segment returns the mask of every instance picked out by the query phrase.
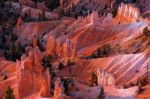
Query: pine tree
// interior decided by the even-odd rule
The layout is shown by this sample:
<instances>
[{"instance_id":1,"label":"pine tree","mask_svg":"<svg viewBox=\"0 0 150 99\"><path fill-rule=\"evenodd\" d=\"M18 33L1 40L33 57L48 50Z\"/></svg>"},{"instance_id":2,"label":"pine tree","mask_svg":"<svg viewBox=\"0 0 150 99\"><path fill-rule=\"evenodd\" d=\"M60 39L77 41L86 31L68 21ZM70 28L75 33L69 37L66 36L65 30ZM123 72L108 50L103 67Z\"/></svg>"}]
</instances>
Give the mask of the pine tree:
<instances>
[{"instance_id":1,"label":"pine tree","mask_svg":"<svg viewBox=\"0 0 150 99\"><path fill-rule=\"evenodd\" d=\"M60 6L60 0L46 0L46 2L45 3L48 8L52 11L54 11L52 10Z\"/></svg>"},{"instance_id":2,"label":"pine tree","mask_svg":"<svg viewBox=\"0 0 150 99\"><path fill-rule=\"evenodd\" d=\"M138 88L137 92L138 94L142 93L143 89L140 81L138 83Z\"/></svg>"},{"instance_id":3,"label":"pine tree","mask_svg":"<svg viewBox=\"0 0 150 99\"><path fill-rule=\"evenodd\" d=\"M70 59L68 59L67 64L68 66L72 65L72 60Z\"/></svg>"},{"instance_id":4,"label":"pine tree","mask_svg":"<svg viewBox=\"0 0 150 99\"><path fill-rule=\"evenodd\" d=\"M9 77L5 74L3 78L3 80L5 80Z\"/></svg>"},{"instance_id":5,"label":"pine tree","mask_svg":"<svg viewBox=\"0 0 150 99\"><path fill-rule=\"evenodd\" d=\"M41 16L42 20L45 20L46 19L45 12L43 9L42 12Z\"/></svg>"},{"instance_id":6,"label":"pine tree","mask_svg":"<svg viewBox=\"0 0 150 99\"><path fill-rule=\"evenodd\" d=\"M39 11L38 19L41 20L42 18L42 16L40 12Z\"/></svg>"},{"instance_id":7,"label":"pine tree","mask_svg":"<svg viewBox=\"0 0 150 99\"><path fill-rule=\"evenodd\" d=\"M20 42L16 42L16 57L18 60L21 56L22 47Z\"/></svg>"},{"instance_id":8,"label":"pine tree","mask_svg":"<svg viewBox=\"0 0 150 99\"><path fill-rule=\"evenodd\" d=\"M35 6L37 6L38 0L33 0L35 4Z\"/></svg>"},{"instance_id":9,"label":"pine tree","mask_svg":"<svg viewBox=\"0 0 150 99\"><path fill-rule=\"evenodd\" d=\"M46 20L45 11L43 9L42 12L39 12L39 16L38 17L40 21L42 21Z\"/></svg>"},{"instance_id":10,"label":"pine tree","mask_svg":"<svg viewBox=\"0 0 150 99\"><path fill-rule=\"evenodd\" d=\"M11 39L12 41L16 41L18 39L16 34L15 33L11 33Z\"/></svg>"},{"instance_id":11,"label":"pine tree","mask_svg":"<svg viewBox=\"0 0 150 99\"><path fill-rule=\"evenodd\" d=\"M15 42L12 42L10 50L10 59L14 61L16 60L16 49Z\"/></svg>"},{"instance_id":12,"label":"pine tree","mask_svg":"<svg viewBox=\"0 0 150 99\"><path fill-rule=\"evenodd\" d=\"M92 83L92 87L94 84L98 85L97 79L97 75L93 72L92 73L91 81Z\"/></svg>"},{"instance_id":13,"label":"pine tree","mask_svg":"<svg viewBox=\"0 0 150 99\"><path fill-rule=\"evenodd\" d=\"M59 71L60 70L64 68L64 67L63 63L60 62L58 66Z\"/></svg>"},{"instance_id":14,"label":"pine tree","mask_svg":"<svg viewBox=\"0 0 150 99\"><path fill-rule=\"evenodd\" d=\"M31 10L28 10L28 18L30 21L31 17Z\"/></svg>"},{"instance_id":15,"label":"pine tree","mask_svg":"<svg viewBox=\"0 0 150 99\"><path fill-rule=\"evenodd\" d=\"M104 89L105 88L101 87L100 92L98 98L99 99L105 99L105 96Z\"/></svg>"},{"instance_id":16,"label":"pine tree","mask_svg":"<svg viewBox=\"0 0 150 99\"><path fill-rule=\"evenodd\" d=\"M5 99L15 99L15 97L13 93L13 90L9 85L6 91L6 94Z\"/></svg>"}]
</instances>

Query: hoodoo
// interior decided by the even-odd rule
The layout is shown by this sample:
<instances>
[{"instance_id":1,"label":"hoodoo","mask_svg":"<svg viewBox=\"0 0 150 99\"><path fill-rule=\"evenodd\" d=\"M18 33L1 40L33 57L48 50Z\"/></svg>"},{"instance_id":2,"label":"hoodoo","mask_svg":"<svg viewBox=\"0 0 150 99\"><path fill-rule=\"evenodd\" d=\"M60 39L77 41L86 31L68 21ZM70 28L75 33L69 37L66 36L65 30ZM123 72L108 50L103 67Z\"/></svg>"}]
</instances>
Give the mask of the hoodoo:
<instances>
[{"instance_id":1,"label":"hoodoo","mask_svg":"<svg viewBox=\"0 0 150 99\"><path fill-rule=\"evenodd\" d=\"M23 22L21 15L18 19L16 27L19 28L20 28L23 23Z\"/></svg>"},{"instance_id":2,"label":"hoodoo","mask_svg":"<svg viewBox=\"0 0 150 99\"><path fill-rule=\"evenodd\" d=\"M130 4L127 4L121 3L120 7L118 8L117 17L116 15L116 20L119 22L128 22L126 23L131 22L135 22L139 21L140 17L140 13L139 9Z\"/></svg>"},{"instance_id":3,"label":"hoodoo","mask_svg":"<svg viewBox=\"0 0 150 99\"><path fill-rule=\"evenodd\" d=\"M42 68L41 51L40 53L39 49L35 49L30 52L28 57L24 57L19 63L18 61L17 71L18 69L17 73L18 87L18 98L21 99L28 97L29 97L34 94L38 94L44 97L47 96L47 97L50 96L50 92L49 94L50 88L50 75L48 70L45 70L45 72L43 66Z\"/></svg>"}]
</instances>

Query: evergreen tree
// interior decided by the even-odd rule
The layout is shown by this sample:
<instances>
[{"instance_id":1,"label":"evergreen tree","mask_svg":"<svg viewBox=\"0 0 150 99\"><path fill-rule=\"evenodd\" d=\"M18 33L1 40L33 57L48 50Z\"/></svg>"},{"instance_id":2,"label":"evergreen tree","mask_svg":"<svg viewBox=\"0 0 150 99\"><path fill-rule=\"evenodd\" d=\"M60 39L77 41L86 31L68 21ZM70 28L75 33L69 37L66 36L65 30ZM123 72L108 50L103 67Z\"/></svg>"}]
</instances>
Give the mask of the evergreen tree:
<instances>
[{"instance_id":1,"label":"evergreen tree","mask_svg":"<svg viewBox=\"0 0 150 99\"><path fill-rule=\"evenodd\" d=\"M43 9L41 15L42 20L46 20L45 11Z\"/></svg>"},{"instance_id":2,"label":"evergreen tree","mask_svg":"<svg viewBox=\"0 0 150 99\"><path fill-rule=\"evenodd\" d=\"M9 60L16 61L16 59L20 59L21 58L22 50L22 46L21 45L18 41L14 42L14 40L11 44L10 51L5 53L5 57Z\"/></svg>"},{"instance_id":3,"label":"evergreen tree","mask_svg":"<svg viewBox=\"0 0 150 99\"><path fill-rule=\"evenodd\" d=\"M42 18L42 16L40 12L39 11L38 19L41 20Z\"/></svg>"},{"instance_id":4,"label":"evergreen tree","mask_svg":"<svg viewBox=\"0 0 150 99\"><path fill-rule=\"evenodd\" d=\"M16 42L16 58L19 59L20 59L22 52L22 47L20 42Z\"/></svg>"},{"instance_id":5,"label":"evergreen tree","mask_svg":"<svg viewBox=\"0 0 150 99\"><path fill-rule=\"evenodd\" d=\"M41 64L45 67L43 68L51 68L52 64L51 66L51 61L53 61L53 59L54 59L52 55L48 55L50 56L46 56L42 59L42 63L44 64Z\"/></svg>"},{"instance_id":6,"label":"evergreen tree","mask_svg":"<svg viewBox=\"0 0 150 99\"><path fill-rule=\"evenodd\" d=\"M63 63L60 62L58 66L59 71L60 70L64 68L64 67Z\"/></svg>"},{"instance_id":7,"label":"evergreen tree","mask_svg":"<svg viewBox=\"0 0 150 99\"><path fill-rule=\"evenodd\" d=\"M27 21L28 19L28 15L26 11L23 18L24 21Z\"/></svg>"},{"instance_id":8,"label":"evergreen tree","mask_svg":"<svg viewBox=\"0 0 150 99\"><path fill-rule=\"evenodd\" d=\"M140 80L138 83L138 87L137 94L141 94L143 90Z\"/></svg>"},{"instance_id":9,"label":"evergreen tree","mask_svg":"<svg viewBox=\"0 0 150 99\"><path fill-rule=\"evenodd\" d=\"M69 58L67 62L67 66L75 65L74 64L74 62Z\"/></svg>"},{"instance_id":10,"label":"evergreen tree","mask_svg":"<svg viewBox=\"0 0 150 99\"><path fill-rule=\"evenodd\" d=\"M92 87L94 84L98 85L97 79L97 75L93 72L92 73L91 81L92 83Z\"/></svg>"},{"instance_id":11,"label":"evergreen tree","mask_svg":"<svg viewBox=\"0 0 150 99\"><path fill-rule=\"evenodd\" d=\"M31 10L27 10L29 11L25 12L24 17L23 16L24 21L30 21L31 19Z\"/></svg>"},{"instance_id":12,"label":"evergreen tree","mask_svg":"<svg viewBox=\"0 0 150 99\"><path fill-rule=\"evenodd\" d=\"M16 60L16 49L15 42L12 42L10 50L10 59L14 61Z\"/></svg>"},{"instance_id":13,"label":"evergreen tree","mask_svg":"<svg viewBox=\"0 0 150 99\"><path fill-rule=\"evenodd\" d=\"M15 97L13 93L13 90L9 85L6 91L6 94L5 99L15 99Z\"/></svg>"},{"instance_id":14,"label":"evergreen tree","mask_svg":"<svg viewBox=\"0 0 150 99\"><path fill-rule=\"evenodd\" d=\"M45 11L43 9L42 12L39 12L39 16L38 17L40 21L42 21L46 20Z\"/></svg>"},{"instance_id":15,"label":"evergreen tree","mask_svg":"<svg viewBox=\"0 0 150 99\"><path fill-rule=\"evenodd\" d=\"M150 34L150 30L147 28L149 27L145 27L143 31L143 33L145 36L149 36Z\"/></svg>"},{"instance_id":16,"label":"evergreen tree","mask_svg":"<svg viewBox=\"0 0 150 99\"><path fill-rule=\"evenodd\" d=\"M60 0L46 0L46 2L45 3L48 8L52 11L54 11L52 10L60 6Z\"/></svg>"},{"instance_id":17,"label":"evergreen tree","mask_svg":"<svg viewBox=\"0 0 150 99\"><path fill-rule=\"evenodd\" d=\"M4 75L3 80L5 80L9 77L7 75Z\"/></svg>"},{"instance_id":18,"label":"evergreen tree","mask_svg":"<svg viewBox=\"0 0 150 99\"><path fill-rule=\"evenodd\" d=\"M98 98L99 99L105 99L105 96L104 89L105 88L101 87L100 92Z\"/></svg>"},{"instance_id":19,"label":"evergreen tree","mask_svg":"<svg viewBox=\"0 0 150 99\"><path fill-rule=\"evenodd\" d=\"M17 35L15 33L11 33L11 39L12 41L16 41L17 39Z\"/></svg>"},{"instance_id":20,"label":"evergreen tree","mask_svg":"<svg viewBox=\"0 0 150 99\"><path fill-rule=\"evenodd\" d=\"M38 0L33 0L35 4L35 6L37 6Z\"/></svg>"},{"instance_id":21,"label":"evergreen tree","mask_svg":"<svg viewBox=\"0 0 150 99\"><path fill-rule=\"evenodd\" d=\"M30 21L31 17L31 10L28 10L28 18Z\"/></svg>"}]
</instances>

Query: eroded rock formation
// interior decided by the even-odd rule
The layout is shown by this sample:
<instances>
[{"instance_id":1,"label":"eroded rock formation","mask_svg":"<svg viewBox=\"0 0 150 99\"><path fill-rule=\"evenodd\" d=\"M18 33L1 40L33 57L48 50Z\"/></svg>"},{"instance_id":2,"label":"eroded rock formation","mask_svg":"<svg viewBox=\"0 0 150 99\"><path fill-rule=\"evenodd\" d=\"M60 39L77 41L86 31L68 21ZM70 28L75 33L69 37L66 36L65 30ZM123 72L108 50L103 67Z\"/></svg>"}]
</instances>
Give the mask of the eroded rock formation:
<instances>
[{"instance_id":1,"label":"eroded rock formation","mask_svg":"<svg viewBox=\"0 0 150 99\"><path fill-rule=\"evenodd\" d=\"M17 66L18 72L17 71L18 87L18 99L23 99L25 97L31 96L33 94L38 94L42 96L49 96L50 94L49 95L50 87L49 89L50 85L49 86L50 82L50 77L49 72L48 70L44 71L42 66L41 63L41 54L39 50L40 49L35 49L30 52L28 57L22 57L22 59L19 63L18 61L18 68Z\"/></svg>"},{"instance_id":2,"label":"eroded rock formation","mask_svg":"<svg viewBox=\"0 0 150 99\"><path fill-rule=\"evenodd\" d=\"M121 5L118 9L117 15L116 18L118 22L134 22L138 21L140 17L140 13L139 9L130 4L127 4L121 3Z\"/></svg>"},{"instance_id":3,"label":"eroded rock formation","mask_svg":"<svg viewBox=\"0 0 150 99\"><path fill-rule=\"evenodd\" d=\"M93 11L91 15L90 16L90 20L92 25L97 25L98 23L99 15L98 17L98 12L97 11Z\"/></svg>"},{"instance_id":4,"label":"eroded rock formation","mask_svg":"<svg viewBox=\"0 0 150 99\"><path fill-rule=\"evenodd\" d=\"M16 26L18 28L20 28L23 23L23 22L21 15L18 19Z\"/></svg>"},{"instance_id":5,"label":"eroded rock formation","mask_svg":"<svg viewBox=\"0 0 150 99\"><path fill-rule=\"evenodd\" d=\"M73 59L76 55L76 48L75 44L73 44L69 39L65 39L67 40L63 43L61 43L56 39L52 36L48 36L47 39L46 50L46 54L49 55L60 56L60 57L64 56L65 60L68 60L69 58Z\"/></svg>"},{"instance_id":6,"label":"eroded rock formation","mask_svg":"<svg viewBox=\"0 0 150 99\"><path fill-rule=\"evenodd\" d=\"M97 69L98 85L103 86L114 86L115 84L115 78L110 74L103 70L99 69Z\"/></svg>"},{"instance_id":7,"label":"eroded rock formation","mask_svg":"<svg viewBox=\"0 0 150 99\"><path fill-rule=\"evenodd\" d=\"M64 89L63 84L62 82L57 82L59 81L55 82L55 87L54 94L54 98L52 99L73 99L71 98L64 93Z\"/></svg>"},{"instance_id":8,"label":"eroded rock formation","mask_svg":"<svg viewBox=\"0 0 150 99\"><path fill-rule=\"evenodd\" d=\"M76 48L75 44L73 44L68 38L64 44L63 43L63 48L64 52L65 60L72 59L75 57L76 53Z\"/></svg>"},{"instance_id":9,"label":"eroded rock formation","mask_svg":"<svg viewBox=\"0 0 150 99\"><path fill-rule=\"evenodd\" d=\"M49 55L54 55L54 53L56 50L57 43L54 37L53 36L49 36L47 37L46 50L46 54Z\"/></svg>"}]
</instances>

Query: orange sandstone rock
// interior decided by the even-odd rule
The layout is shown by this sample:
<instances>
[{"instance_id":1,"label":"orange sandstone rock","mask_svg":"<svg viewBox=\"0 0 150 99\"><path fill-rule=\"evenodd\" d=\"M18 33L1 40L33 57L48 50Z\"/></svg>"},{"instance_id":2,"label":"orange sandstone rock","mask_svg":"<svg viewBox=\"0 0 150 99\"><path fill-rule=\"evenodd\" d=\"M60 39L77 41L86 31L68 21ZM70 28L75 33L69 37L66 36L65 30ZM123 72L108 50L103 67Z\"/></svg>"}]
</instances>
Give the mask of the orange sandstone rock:
<instances>
[{"instance_id":1,"label":"orange sandstone rock","mask_svg":"<svg viewBox=\"0 0 150 99\"><path fill-rule=\"evenodd\" d=\"M18 97L19 99L23 99L25 97L29 96L33 94L41 94L41 96L47 96L51 95L49 93L50 87L49 89L50 80L50 76L48 70L44 71L42 66L41 63L41 54L39 50L40 49L36 49L32 50L29 54L29 56L24 58L25 59L22 59L20 63L18 61L18 66L19 68L17 74L18 78L17 76L18 82Z\"/></svg>"},{"instance_id":2,"label":"orange sandstone rock","mask_svg":"<svg viewBox=\"0 0 150 99\"><path fill-rule=\"evenodd\" d=\"M139 9L130 4L126 4L122 3L120 7L118 8L117 17L116 15L116 20L119 22L134 22L138 21L140 17L140 13Z\"/></svg>"}]
</instances>

